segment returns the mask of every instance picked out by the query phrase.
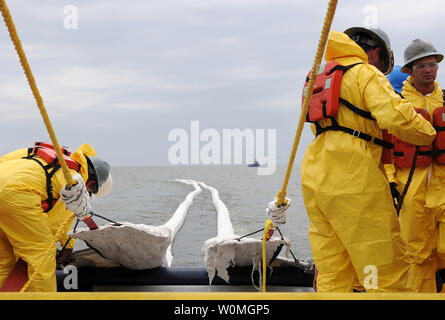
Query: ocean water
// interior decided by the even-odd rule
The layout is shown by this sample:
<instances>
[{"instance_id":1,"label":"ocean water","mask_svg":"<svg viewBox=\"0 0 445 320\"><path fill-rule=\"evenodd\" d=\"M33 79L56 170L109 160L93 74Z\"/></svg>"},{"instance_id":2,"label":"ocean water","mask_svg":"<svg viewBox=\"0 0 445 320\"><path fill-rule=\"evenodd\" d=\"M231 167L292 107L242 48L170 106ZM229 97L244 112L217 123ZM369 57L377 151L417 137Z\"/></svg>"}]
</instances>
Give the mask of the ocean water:
<instances>
[{"instance_id":1,"label":"ocean water","mask_svg":"<svg viewBox=\"0 0 445 320\"><path fill-rule=\"evenodd\" d=\"M136 167L112 167L113 191L106 197L95 200L92 204L95 212L112 220L122 222L140 223L150 225L162 225L173 215L179 205L191 191L195 190L193 186L174 181L176 179L191 179L202 182L217 189L221 199L228 208L235 233L241 236L263 228L267 217L265 213L266 204L271 201L281 188L286 170L286 166L278 166L273 175L258 175L256 168L239 165L235 166L182 166ZM186 220L175 238L172 246L173 266L203 266L205 253L201 249L205 241L217 235L217 212L212 202L211 193L204 189L195 197L193 205L189 209ZM283 235L291 240L291 252L298 258L311 257L311 252L307 234L308 220L304 207L299 176L299 169L296 165L293 169L286 195L292 199L292 203L287 212L287 223L279 228ZM86 248L82 240L78 240L74 249ZM96 216L95 221L100 225L108 223ZM251 236L260 237L261 233Z\"/></svg>"}]
</instances>

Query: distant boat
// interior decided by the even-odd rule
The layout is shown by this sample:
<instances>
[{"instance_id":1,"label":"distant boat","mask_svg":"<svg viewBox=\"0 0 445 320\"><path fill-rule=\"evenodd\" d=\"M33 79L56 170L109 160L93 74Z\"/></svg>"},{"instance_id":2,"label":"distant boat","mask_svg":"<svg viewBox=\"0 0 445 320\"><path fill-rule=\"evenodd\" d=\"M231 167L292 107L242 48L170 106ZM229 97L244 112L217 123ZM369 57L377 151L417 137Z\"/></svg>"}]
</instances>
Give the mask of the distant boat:
<instances>
[{"instance_id":1,"label":"distant boat","mask_svg":"<svg viewBox=\"0 0 445 320\"><path fill-rule=\"evenodd\" d=\"M259 167L260 165L258 161L256 160L254 160L254 162L250 164L248 164L248 167Z\"/></svg>"}]
</instances>

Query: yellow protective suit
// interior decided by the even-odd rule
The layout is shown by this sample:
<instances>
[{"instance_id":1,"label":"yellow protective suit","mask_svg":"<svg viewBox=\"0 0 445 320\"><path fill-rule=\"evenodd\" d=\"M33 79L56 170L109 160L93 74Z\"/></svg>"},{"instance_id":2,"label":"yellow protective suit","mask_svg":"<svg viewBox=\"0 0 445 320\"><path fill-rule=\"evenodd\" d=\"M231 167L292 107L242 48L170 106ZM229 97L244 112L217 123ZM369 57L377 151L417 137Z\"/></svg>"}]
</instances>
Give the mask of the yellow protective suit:
<instances>
[{"instance_id":1,"label":"yellow protective suit","mask_svg":"<svg viewBox=\"0 0 445 320\"><path fill-rule=\"evenodd\" d=\"M357 278L368 292L410 291L407 285L410 260L406 253L406 248L400 234L400 227L387 180L381 163L382 147L340 131L327 131L316 137L308 147L303 158L301 166L302 192L309 219L309 239L315 264L318 271L317 284L318 292L351 292ZM415 112L412 106L395 94L389 82L381 72L368 63L368 58L364 51L344 33L332 31L328 40L325 56L327 62L336 61L343 65L348 65L359 62L364 62L352 68L344 74L339 95L361 109L370 112L376 121L364 118L341 105L336 119L341 126L349 127L382 139L381 129L387 129L389 133L403 138L412 143L423 145L431 143L436 134L431 124ZM331 120L326 119L319 122L324 127L331 125Z\"/></svg>"},{"instance_id":2,"label":"yellow protective suit","mask_svg":"<svg viewBox=\"0 0 445 320\"><path fill-rule=\"evenodd\" d=\"M440 207L445 208L445 196L439 189L445 182L445 166L438 165L433 161L433 165L416 168L403 203L399 218L402 238L407 242L408 253L413 257L413 263L410 270L410 286L417 292L437 292L435 275L436 271L435 247L436 237L436 215L440 224ZM402 95L417 108L422 108L428 111L432 120L434 110L443 106L443 93L438 84L435 82L435 88L429 96L423 96L412 84L412 79L410 76L404 83ZM388 163L385 167L390 182L396 182L398 190L401 194L409 177L410 168L400 168ZM441 254L445 254L445 249Z\"/></svg>"},{"instance_id":3,"label":"yellow protective suit","mask_svg":"<svg viewBox=\"0 0 445 320\"><path fill-rule=\"evenodd\" d=\"M19 257L28 264L28 274L30 278L39 263L41 258L49 248L58 229L70 215L74 221L73 213L65 209L64 203L59 199L50 212L44 213L40 202L47 199L46 180L45 173L41 166L34 161L21 158L27 155L27 149L19 149L0 158L0 287L5 281ZM37 278L29 286L28 291L44 291L49 292L57 290L55 274L55 251L49 260L45 262ZM90 145L84 144L71 155L72 159L81 164L80 174L85 182L88 178L88 165L85 156L95 156L96 152ZM58 199L65 182L62 170L60 168L52 178L53 192L54 199ZM63 246L69 237L65 233L71 229L71 222L63 236L58 240ZM72 248L75 242L71 240L67 248ZM39 159L45 164L45 160ZM75 171L71 169L73 176Z\"/></svg>"}]
</instances>

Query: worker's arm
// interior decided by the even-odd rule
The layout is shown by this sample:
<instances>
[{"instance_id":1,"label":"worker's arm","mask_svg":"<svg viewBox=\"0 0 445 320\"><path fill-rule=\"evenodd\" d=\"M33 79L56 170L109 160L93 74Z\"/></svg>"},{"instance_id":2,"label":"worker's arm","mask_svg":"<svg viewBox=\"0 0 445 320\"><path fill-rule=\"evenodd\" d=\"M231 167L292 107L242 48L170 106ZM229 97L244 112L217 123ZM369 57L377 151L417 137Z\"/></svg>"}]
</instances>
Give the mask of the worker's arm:
<instances>
[{"instance_id":1,"label":"worker's arm","mask_svg":"<svg viewBox=\"0 0 445 320\"><path fill-rule=\"evenodd\" d=\"M375 72L372 76L369 77L364 85L364 99L368 108L372 115L376 120L380 128L387 129L389 133L404 141L420 146L429 145L434 139L436 132L430 122L415 111L415 106L395 93L386 77L383 74Z\"/></svg>"}]
</instances>

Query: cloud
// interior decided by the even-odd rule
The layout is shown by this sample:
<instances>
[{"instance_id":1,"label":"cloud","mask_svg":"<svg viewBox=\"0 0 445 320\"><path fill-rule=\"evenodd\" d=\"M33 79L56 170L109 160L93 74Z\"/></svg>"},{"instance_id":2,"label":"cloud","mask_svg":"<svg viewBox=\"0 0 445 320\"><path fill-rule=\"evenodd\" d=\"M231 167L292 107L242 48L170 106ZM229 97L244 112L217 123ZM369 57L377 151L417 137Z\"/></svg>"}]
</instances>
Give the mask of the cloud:
<instances>
[{"instance_id":1,"label":"cloud","mask_svg":"<svg viewBox=\"0 0 445 320\"><path fill-rule=\"evenodd\" d=\"M133 70L128 70L106 66L67 65L59 67L55 72L41 73L35 77L46 108L57 116L67 116L93 109L97 112L102 111L121 109L128 110L149 110L166 108L168 104L157 103L149 101L141 92L149 89L177 91L179 87L147 79ZM0 101L8 102L2 104L1 110L10 118L15 118L23 116L22 107L35 104L31 91L26 82L24 74L15 74L13 78L6 81L4 85L0 87Z\"/></svg>"},{"instance_id":2,"label":"cloud","mask_svg":"<svg viewBox=\"0 0 445 320\"><path fill-rule=\"evenodd\" d=\"M137 156L131 158L132 164L165 163L167 156L162 151L152 152L138 149L133 141L156 150L168 150L167 133L173 128L189 126L190 120L200 120L203 125L221 128L277 128L277 139L283 141L277 155L286 160L297 122L304 79L313 62L328 2L324 1L313 2L289 0L200 0L190 1L176 0L156 1L134 0L130 2L109 0L59 2L55 0L41 0L38 5L28 0L15 0L8 3L43 98L58 133L69 143L75 144L92 139L99 148L113 148L109 141L118 140L130 150L138 150ZM348 1L338 3L332 29L340 31L354 25L362 25L366 17L365 6L372 5L377 8L379 25L389 34L397 63L403 62L403 50L415 36L430 40L439 51L445 51L445 41L442 36L444 9L440 0L428 1L428 10L422 8L417 1L392 1L376 0L371 2ZM4 27L0 27L0 83L1 133L9 136L13 130L21 130L13 139L0 145L0 152L7 152L13 143L25 143L45 133L35 103L8 35ZM64 7L69 4L78 7L78 30L64 29ZM106 155L125 165L126 158L110 152ZM445 73L439 70L438 81L445 86ZM302 134L305 142L312 140L312 134ZM79 132L77 122L82 125L83 130ZM289 149L284 145L289 139Z\"/></svg>"}]
</instances>

